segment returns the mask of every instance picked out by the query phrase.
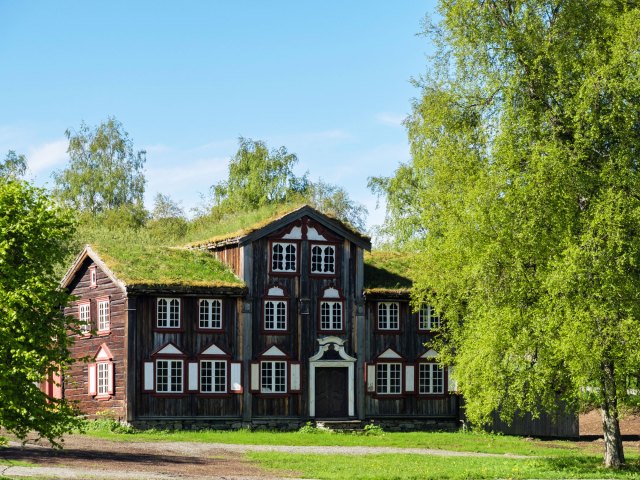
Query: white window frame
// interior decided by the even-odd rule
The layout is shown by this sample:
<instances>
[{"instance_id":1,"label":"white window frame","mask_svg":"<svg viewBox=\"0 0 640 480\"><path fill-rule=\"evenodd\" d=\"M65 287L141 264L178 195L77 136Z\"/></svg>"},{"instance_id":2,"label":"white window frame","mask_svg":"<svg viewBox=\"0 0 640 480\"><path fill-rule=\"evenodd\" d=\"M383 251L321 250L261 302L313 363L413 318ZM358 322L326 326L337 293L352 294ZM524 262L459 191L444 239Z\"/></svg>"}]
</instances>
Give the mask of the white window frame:
<instances>
[{"instance_id":1,"label":"white window frame","mask_svg":"<svg viewBox=\"0 0 640 480\"><path fill-rule=\"evenodd\" d=\"M91 327L91 305L89 301L78 303L78 309L79 325L81 334L85 335L90 333Z\"/></svg>"},{"instance_id":2,"label":"white window frame","mask_svg":"<svg viewBox=\"0 0 640 480\"><path fill-rule=\"evenodd\" d=\"M105 332L110 331L110 303L109 299L103 299L97 301L98 318L98 332Z\"/></svg>"},{"instance_id":3,"label":"white window frame","mask_svg":"<svg viewBox=\"0 0 640 480\"><path fill-rule=\"evenodd\" d=\"M260 363L260 392L266 394L284 394L288 393L288 376L287 378L288 362L285 360L262 360Z\"/></svg>"},{"instance_id":4,"label":"white window frame","mask_svg":"<svg viewBox=\"0 0 640 480\"><path fill-rule=\"evenodd\" d=\"M181 326L180 309L181 311L181 299L174 297L159 297L157 300L157 306L156 310L157 316L156 323L156 327L162 329L179 329ZM172 310L175 301L177 304L177 310ZM161 306L165 306L161 311Z\"/></svg>"},{"instance_id":5,"label":"white window frame","mask_svg":"<svg viewBox=\"0 0 640 480\"><path fill-rule=\"evenodd\" d=\"M311 244L311 273L317 275L336 275L336 245ZM314 250L319 249L319 252ZM329 255L329 250L331 251Z\"/></svg>"},{"instance_id":6,"label":"white window frame","mask_svg":"<svg viewBox=\"0 0 640 480\"><path fill-rule=\"evenodd\" d=\"M227 360L221 359L204 359L199 361L199 383L200 387L199 389L200 393L211 394L226 394L228 390L228 364ZM205 382L203 380L205 377L205 373L207 369L204 368L204 364L209 364L209 369L212 374L206 376L210 378L210 382ZM210 389L203 388L204 384L209 383ZM216 368L217 364L221 364L222 368L221 370ZM220 377L222 377L222 382L216 382ZM222 375L218 375L219 372L223 372Z\"/></svg>"},{"instance_id":7,"label":"white window frame","mask_svg":"<svg viewBox=\"0 0 640 480\"><path fill-rule=\"evenodd\" d=\"M155 360L155 390L157 393L168 394L174 394L183 393L184 389L185 374L184 367L184 361L181 359L173 359L161 358ZM159 389L160 383L160 371L161 373L160 364L166 362L167 364L166 368L167 372L166 381L161 383L166 384L166 389ZM179 383L173 379L178 377L173 375L177 370L179 374ZM176 364L178 366L178 370L175 369Z\"/></svg>"},{"instance_id":8,"label":"white window frame","mask_svg":"<svg viewBox=\"0 0 640 480\"><path fill-rule=\"evenodd\" d=\"M198 327L201 329L222 330L222 299L199 299L199 314Z\"/></svg>"},{"instance_id":9,"label":"white window frame","mask_svg":"<svg viewBox=\"0 0 640 480\"><path fill-rule=\"evenodd\" d=\"M376 365L376 393L380 395L401 395L403 392L403 364L398 362L378 362ZM396 380L392 375L392 369L397 371L397 384L392 380Z\"/></svg>"},{"instance_id":10,"label":"white window frame","mask_svg":"<svg viewBox=\"0 0 640 480\"><path fill-rule=\"evenodd\" d=\"M378 302L377 329L387 331L396 331L400 330L400 306L398 302Z\"/></svg>"},{"instance_id":11,"label":"white window frame","mask_svg":"<svg viewBox=\"0 0 640 480\"><path fill-rule=\"evenodd\" d=\"M418 315L418 329L424 331L431 330L439 328L441 324L439 316L435 314L435 309L431 306L427 304L423 304L420 308Z\"/></svg>"},{"instance_id":12,"label":"white window frame","mask_svg":"<svg viewBox=\"0 0 640 480\"><path fill-rule=\"evenodd\" d=\"M96 288L97 286L97 268L96 266L92 266L88 268L90 269L89 270L90 288Z\"/></svg>"},{"instance_id":13,"label":"white window frame","mask_svg":"<svg viewBox=\"0 0 640 480\"><path fill-rule=\"evenodd\" d=\"M434 362L420 362L418 365L418 394L423 395L443 395L445 392L445 368ZM434 376L435 371L440 374L440 380L439 385L436 384ZM436 388L437 385L440 388Z\"/></svg>"},{"instance_id":14,"label":"white window frame","mask_svg":"<svg viewBox=\"0 0 640 480\"><path fill-rule=\"evenodd\" d=\"M294 242L272 242L271 247L270 263L271 262L271 272L293 273L297 272L297 265L298 245ZM275 250L278 248L282 248L281 252ZM291 254L294 258L290 258ZM281 258L277 258L277 256L281 256Z\"/></svg>"},{"instance_id":15,"label":"white window frame","mask_svg":"<svg viewBox=\"0 0 640 480\"><path fill-rule=\"evenodd\" d=\"M342 331L344 328L344 312L343 303L341 300L333 301L322 300L320 303L320 330L325 331ZM324 327L325 319L324 307L328 307L328 314L326 317L326 321L329 325ZM336 313L334 309L336 306L339 307L339 319L336 319Z\"/></svg>"},{"instance_id":16,"label":"white window frame","mask_svg":"<svg viewBox=\"0 0 640 480\"><path fill-rule=\"evenodd\" d=\"M287 300L285 300L270 298L272 299L265 299L263 308L264 322L263 327L265 331L288 331L288 304ZM282 315L279 307L283 307L284 312ZM273 311L270 311L269 307L271 303Z\"/></svg>"},{"instance_id":17,"label":"white window frame","mask_svg":"<svg viewBox=\"0 0 640 480\"><path fill-rule=\"evenodd\" d=\"M110 362L96 362L96 392L97 396L105 396L109 395L112 390L112 384L111 386L112 379L110 373L111 373Z\"/></svg>"}]
</instances>

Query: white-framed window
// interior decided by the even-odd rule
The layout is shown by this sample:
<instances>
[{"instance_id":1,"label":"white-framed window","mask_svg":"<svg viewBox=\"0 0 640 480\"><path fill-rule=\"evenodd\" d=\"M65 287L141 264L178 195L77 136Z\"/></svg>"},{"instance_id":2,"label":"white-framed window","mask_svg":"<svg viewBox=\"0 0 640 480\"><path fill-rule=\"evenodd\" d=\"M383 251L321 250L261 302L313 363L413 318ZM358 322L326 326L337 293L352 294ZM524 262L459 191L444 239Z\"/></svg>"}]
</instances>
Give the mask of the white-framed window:
<instances>
[{"instance_id":1,"label":"white-framed window","mask_svg":"<svg viewBox=\"0 0 640 480\"><path fill-rule=\"evenodd\" d=\"M274 272L297 272L297 244L285 242L272 242L271 263L271 270Z\"/></svg>"},{"instance_id":2,"label":"white-framed window","mask_svg":"<svg viewBox=\"0 0 640 480\"><path fill-rule=\"evenodd\" d=\"M161 393L183 393L183 381L184 373L183 360L167 359L158 359L156 362L156 392Z\"/></svg>"},{"instance_id":3,"label":"white-framed window","mask_svg":"<svg viewBox=\"0 0 640 480\"><path fill-rule=\"evenodd\" d=\"M201 299L199 302L199 328L204 329L222 329L222 301L219 299Z\"/></svg>"},{"instance_id":4,"label":"white-framed window","mask_svg":"<svg viewBox=\"0 0 640 480\"><path fill-rule=\"evenodd\" d=\"M418 394L444 394L444 370L438 363L419 363L418 370Z\"/></svg>"},{"instance_id":5,"label":"white-framed window","mask_svg":"<svg viewBox=\"0 0 640 480\"><path fill-rule=\"evenodd\" d=\"M335 274L336 262L335 246L331 245L312 245L311 250L311 272L315 274L325 274L330 275Z\"/></svg>"},{"instance_id":6,"label":"white-framed window","mask_svg":"<svg viewBox=\"0 0 640 480\"><path fill-rule=\"evenodd\" d=\"M264 330L276 330L283 331L287 330L287 302L284 300L266 300L264 303Z\"/></svg>"},{"instance_id":7,"label":"white-framed window","mask_svg":"<svg viewBox=\"0 0 640 480\"><path fill-rule=\"evenodd\" d=\"M261 393L287 393L287 361L260 361L260 389Z\"/></svg>"},{"instance_id":8,"label":"white-framed window","mask_svg":"<svg viewBox=\"0 0 640 480\"><path fill-rule=\"evenodd\" d=\"M421 330L429 330L436 329L440 327L440 318L435 312L432 306L426 304L422 304L420 309L418 313L418 328Z\"/></svg>"},{"instance_id":9,"label":"white-framed window","mask_svg":"<svg viewBox=\"0 0 640 480\"><path fill-rule=\"evenodd\" d=\"M376 392L379 394L402 394L402 363L376 363Z\"/></svg>"},{"instance_id":10,"label":"white-framed window","mask_svg":"<svg viewBox=\"0 0 640 480\"><path fill-rule=\"evenodd\" d=\"M93 288L97 287L97 267L93 266L89 268L90 287Z\"/></svg>"},{"instance_id":11,"label":"white-framed window","mask_svg":"<svg viewBox=\"0 0 640 480\"><path fill-rule=\"evenodd\" d=\"M83 302L78 305L79 315L79 322L80 330L82 334L87 334L91 331L90 316L90 302Z\"/></svg>"},{"instance_id":12,"label":"white-framed window","mask_svg":"<svg viewBox=\"0 0 640 480\"><path fill-rule=\"evenodd\" d=\"M342 301L321 301L320 306L320 330L342 330L343 328Z\"/></svg>"},{"instance_id":13,"label":"white-framed window","mask_svg":"<svg viewBox=\"0 0 640 480\"><path fill-rule=\"evenodd\" d=\"M110 372L109 363L105 362L100 362L96 364L97 366L97 395L108 395L112 389L110 384L111 380Z\"/></svg>"},{"instance_id":14,"label":"white-framed window","mask_svg":"<svg viewBox=\"0 0 640 480\"><path fill-rule=\"evenodd\" d=\"M102 331L102 332L110 330L110 303L108 299L103 300L97 300L98 318L98 331Z\"/></svg>"},{"instance_id":15,"label":"white-framed window","mask_svg":"<svg viewBox=\"0 0 640 480\"><path fill-rule=\"evenodd\" d=\"M200 392L205 393L227 393L227 360L200 360Z\"/></svg>"},{"instance_id":16,"label":"white-framed window","mask_svg":"<svg viewBox=\"0 0 640 480\"><path fill-rule=\"evenodd\" d=\"M180 298L158 298L157 303L157 328L180 328Z\"/></svg>"},{"instance_id":17,"label":"white-framed window","mask_svg":"<svg viewBox=\"0 0 640 480\"><path fill-rule=\"evenodd\" d=\"M378 330L399 330L399 304L396 302L380 302L378 305L378 316L377 320L378 324Z\"/></svg>"}]
</instances>

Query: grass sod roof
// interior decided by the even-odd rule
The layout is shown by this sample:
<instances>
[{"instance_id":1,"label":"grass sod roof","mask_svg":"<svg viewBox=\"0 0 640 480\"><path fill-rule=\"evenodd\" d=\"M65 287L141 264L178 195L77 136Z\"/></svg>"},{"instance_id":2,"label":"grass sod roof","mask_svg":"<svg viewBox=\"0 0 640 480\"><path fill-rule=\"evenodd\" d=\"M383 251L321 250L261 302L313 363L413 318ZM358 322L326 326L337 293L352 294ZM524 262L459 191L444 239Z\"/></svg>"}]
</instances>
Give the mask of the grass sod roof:
<instances>
[{"instance_id":1,"label":"grass sod roof","mask_svg":"<svg viewBox=\"0 0 640 480\"><path fill-rule=\"evenodd\" d=\"M234 243L256 231L261 229L296 211L309 206L303 203L291 203L283 205L268 205L255 210L225 215L219 219L204 217L200 220L201 227L196 229L188 236L192 237L186 247L196 247ZM358 237L369 241L369 237L363 234L349 224L338 219L327 213L320 212L332 222Z\"/></svg>"},{"instance_id":2,"label":"grass sod roof","mask_svg":"<svg viewBox=\"0 0 640 480\"><path fill-rule=\"evenodd\" d=\"M364 254L364 293L368 296L399 296L404 297L409 295L415 278L415 254L404 252L381 250L375 250Z\"/></svg>"},{"instance_id":3,"label":"grass sod roof","mask_svg":"<svg viewBox=\"0 0 640 480\"><path fill-rule=\"evenodd\" d=\"M115 276L129 287L190 287L225 288L243 290L246 285L235 276L231 270L210 254L206 252L181 248L113 241L108 243L104 242L92 243L91 247Z\"/></svg>"}]
</instances>

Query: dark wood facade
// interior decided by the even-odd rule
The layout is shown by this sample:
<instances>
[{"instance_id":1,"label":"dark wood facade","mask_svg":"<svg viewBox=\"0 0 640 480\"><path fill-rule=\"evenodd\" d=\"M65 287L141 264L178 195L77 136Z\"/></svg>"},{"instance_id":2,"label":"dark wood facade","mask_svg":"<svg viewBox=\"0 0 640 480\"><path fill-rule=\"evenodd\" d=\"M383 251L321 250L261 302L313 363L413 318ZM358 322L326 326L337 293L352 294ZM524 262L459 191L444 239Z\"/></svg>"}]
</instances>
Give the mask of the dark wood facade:
<instances>
[{"instance_id":1,"label":"dark wood facade","mask_svg":"<svg viewBox=\"0 0 640 480\"><path fill-rule=\"evenodd\" d=\"M79 336L73 350L73 356L94 358L102 345L106 345L112 358L114 379L111 393L99 395L90 387L89 365L77 362L64 382L64 395L79 402L80 409L89 416L108 409L121 419L134 423L190 421L225 422L229 425L249 425L255 422L277 419L301 423L314 419L378 419L445 428L459 425L461 404L445 369L432 391L426 391L424 373L435 375L435 370L421 369L420 364L436 365L429 344L433 332L419 328L418 315L411 310L408 295L381 291L364 296L364 251L370 249L369 239L306 206L244 236L202 246L231 269L246 286L234 288L211 287L125 286L89 248L81 255L63 283L78 299L65 312L78 316L78 302L91 302L92 324L97 325L95 300L109 296L112 325L108 334ZM219 304L221 325L202 329L202 305ZM379 321L381 302L394 312L386 324ZM90 287L90 268L97 267L97 287ZM179 310L179 324L172 325L173 318Z\"/></svg>"}]
</instances>

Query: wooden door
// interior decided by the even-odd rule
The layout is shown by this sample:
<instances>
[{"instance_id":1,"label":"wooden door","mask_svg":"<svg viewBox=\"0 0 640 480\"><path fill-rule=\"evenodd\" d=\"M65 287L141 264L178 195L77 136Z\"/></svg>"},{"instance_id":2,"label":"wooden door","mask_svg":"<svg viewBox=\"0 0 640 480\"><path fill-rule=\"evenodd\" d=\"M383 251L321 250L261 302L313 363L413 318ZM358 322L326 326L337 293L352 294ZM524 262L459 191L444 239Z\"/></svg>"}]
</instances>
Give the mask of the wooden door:
<instances>
[{"instance_id":1,"label":"wooden door","mask_svg":"<svg viewBox=\"0 0 640 480\"><path fill-rule=\"evenodd\" d=\"M315 390L316 418L339 418L348 416L348 367L325 367L315 369Z\"/></svg>"}]
</instances>

